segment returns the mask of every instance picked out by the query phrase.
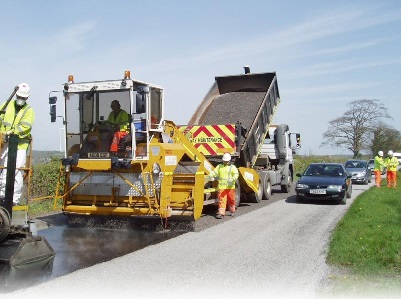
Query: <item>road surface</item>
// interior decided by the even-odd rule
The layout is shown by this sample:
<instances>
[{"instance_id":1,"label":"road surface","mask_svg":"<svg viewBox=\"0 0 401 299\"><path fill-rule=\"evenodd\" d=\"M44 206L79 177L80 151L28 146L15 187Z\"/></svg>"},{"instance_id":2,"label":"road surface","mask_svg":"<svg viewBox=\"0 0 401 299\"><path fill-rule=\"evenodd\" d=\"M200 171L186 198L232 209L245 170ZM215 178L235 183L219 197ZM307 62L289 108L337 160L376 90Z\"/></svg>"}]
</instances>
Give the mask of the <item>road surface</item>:
<instances>
[{"instance_id":1,"label":"road surface","mask_svg":"<svg viewBox=\"0 0 401 299\"><path fill-rule=\"evenodd\" d=\"M347 200L347 205L318 202L296 203L294 194L276 193L272 203L263 203L255 209L253 205L243 205L240 213L234 217L227 217L219 223L215 219L211 225L204 224L212 222L212 215L205 215L194 232L189 232L109 261L79 270L32 287L7 294L2 294L2 299L11 298L54 298L56 294L62 298L82 297L87 295L91 297L104 298L128 296L127 298L207 298L219 296L238 298L321 298L332 270L325 262L328 242L331 232L357 196L373 184L368 185L354 185L352 198Z\"/></svg>"}]
</instances>

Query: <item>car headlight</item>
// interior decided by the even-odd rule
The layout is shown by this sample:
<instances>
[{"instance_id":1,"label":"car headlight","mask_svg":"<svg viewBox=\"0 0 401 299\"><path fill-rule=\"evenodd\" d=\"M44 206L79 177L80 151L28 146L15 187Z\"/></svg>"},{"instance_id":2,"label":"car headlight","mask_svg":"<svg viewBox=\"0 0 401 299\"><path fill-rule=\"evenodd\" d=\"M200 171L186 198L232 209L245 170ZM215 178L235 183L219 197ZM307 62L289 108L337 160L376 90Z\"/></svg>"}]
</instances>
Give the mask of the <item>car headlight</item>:
<instances>
[{"instance_id":1,"label":"car headlight","mask_svg":"<svg viewBox=\"0 0 401 299\"><path fill-rule=\"evenodd\" d=\"M356 177L364 177L366 174L365 170L364 172L357 173Z\"/></svg>"},{"instance_id":2,"label":"car headlight","mask_svg":"<svg viewBox=\"0 0 401 299\"><path fill-rule=\"evenodd\" d=\"M330 185L326 188L329 190L331 190L341 192L342 188L342 186L338 185Z\"/></svg>"},{"instance_id":3,"label":"car headlight","mask_svg":"<svg viewBox=\"0 0 401 299\"><path fill-rule=\"evenodd\" d=\"M309 186L305 184L297 183L296 186L297 189L304 189L309 188Z\"/></svg>"}]
</instances>

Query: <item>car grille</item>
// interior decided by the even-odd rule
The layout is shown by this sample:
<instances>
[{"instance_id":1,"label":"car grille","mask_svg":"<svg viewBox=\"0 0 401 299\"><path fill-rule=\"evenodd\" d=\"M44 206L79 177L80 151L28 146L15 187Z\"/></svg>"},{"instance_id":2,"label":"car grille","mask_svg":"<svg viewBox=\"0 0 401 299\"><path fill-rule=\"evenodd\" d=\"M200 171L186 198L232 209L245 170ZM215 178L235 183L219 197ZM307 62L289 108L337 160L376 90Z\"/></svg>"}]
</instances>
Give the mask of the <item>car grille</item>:
<instances>
[{"instance_id":1,"label":"car grille","mask_svg":"<svg viewBox=\"0 0 401 299\"><path fill-rule=\"evenodd\" d=\"M312 189L325 189L329 186L327 185L309 185L309 188Z\"/></svg>"}]
</instances>

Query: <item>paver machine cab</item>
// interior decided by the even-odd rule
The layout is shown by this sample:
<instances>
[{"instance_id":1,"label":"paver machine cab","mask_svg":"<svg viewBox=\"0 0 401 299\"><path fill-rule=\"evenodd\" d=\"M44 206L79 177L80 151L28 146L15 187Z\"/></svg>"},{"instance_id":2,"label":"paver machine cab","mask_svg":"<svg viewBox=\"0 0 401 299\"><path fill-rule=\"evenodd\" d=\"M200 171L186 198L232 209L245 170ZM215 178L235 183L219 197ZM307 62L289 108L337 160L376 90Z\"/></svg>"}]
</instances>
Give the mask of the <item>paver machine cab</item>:
<instances>
[{"instance_id":1,"label":"paver machine cab","mask_svg":"<svg viewBox=\"0 0 401 299\"><path fill-rule=\"evenodd\" d=\"M36 226L34 222L30 220L28 212L28 204L29 184L32 171L32 156L31 137L25 140L30 143L27 153L27 165L22 168L16 168L18 143L20 138L16 134L7 135L0 132L0 152L8 151L8 156L7 163L0 166L0 170L3 175L6 171L6 182L4 188L4 195L0 199L0 285L3 281L9 286L20 282L28 272L33 271L41 275L51 272L55 253L51 246L44 237L36 234ZM15 206L13 204L15 176L16 171L24 171L24 186L28 192L27 196L20 199L20 204ZM0 113L0 126L3 126L3 121L6 109L12 99L17 92L19 87L17 85L8 99L1 108Z\"/></svg>"},{"instance_id":2,"label":"paver machine cab","mask_svg":"<svg viewBox=\"0 0 401 299\"><path fill-rule=\"evenodd\" d=\"M65 154L60 167L59 183L55 200L62 199L62 210L71 222L92 219L112 219L116 217L192 220L196 220L201 216L205 197L204 186L206 177L213 169L212 165L185 137L178 129L173 122L165 120L163 114L164 102L163 89L155 85L132 79L128 70L121 79L89 82L74 82L73 76L69 76L68 82L63 85L64 107L63 122L64 126ZM119 140L116 153L111 147L115 136L119 129L110 123L108 116L111 111L111 103L117 99L121 107L129 114L127 134ZM57 97L51 92L49 98L51 121L55 122L58 116L56 110Z\"/></svg>"}]
</instances>

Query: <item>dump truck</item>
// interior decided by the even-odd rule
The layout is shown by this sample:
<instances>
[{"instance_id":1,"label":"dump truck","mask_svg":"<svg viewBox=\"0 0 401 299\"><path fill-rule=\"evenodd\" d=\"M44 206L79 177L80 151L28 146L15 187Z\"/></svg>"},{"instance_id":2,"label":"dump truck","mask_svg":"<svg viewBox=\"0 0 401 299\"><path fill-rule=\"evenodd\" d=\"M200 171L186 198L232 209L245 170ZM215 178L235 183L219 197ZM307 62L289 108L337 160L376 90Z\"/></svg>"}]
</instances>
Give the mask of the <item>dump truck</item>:
<instances>
[{"instance_id":1,"label":"dump truck","mask_svg":"<svg viewBox=\"0 0 401 299\"><path fill-rule=\"evenodd\" d=\"M112 219L116 218L155 219L174 219L194 221L201 217L204 205L216 204L217 182L208 183L206 179L217 164L223 152L208 157L188 138L184 128L164 118L164 91L162 87L131 78L131 71L126 71L120 79L88 82L76 82L71 74L60 90L49 93L49 100L51 121L55 123L58 117L63 119L64 145L65 158L61 159L58 183L55 198L55 205L61 200L63 212L72 223L78 218ZM250 163L242 162L239 168L240 176L237 183L238 193L250 196L261 193L259 171ZM268 97L266 107L259 108L267 119L260 138L265 138L266 130L278 103L278 91L271 77L268 82L258 83L248 79L247 82L253 84L263 98ZM119 141L115 152L117 128L109 120L112 102L117 100L120 106L128 115L128 132ZM225 130L230 136L227 140L231 145L224 145L226 150L233 148L239 151L242 140L235 137L238 133L243 137L240 127L228 125ZM57 93L63 93L63 114L57 115ZM254 157L259 148L251 149L249 144L240 152ZM271 100L271 84L275 95ZM246 157L242 160L252 162L251 157ZM243 157L238 154L238 161ZM255 80L261 79L256 75Z\"/></svg>"},{"instance_id":2,"label":"dump truck","mask_svg":"<svg viewBox=\"0 0 401 299\"><path fill-rule=\"evenodd\" d=\"M253 202L259 202L263 199L270 199L272 186L280 185L282 192L289 192L293 180L294 170L294 160L293 155L300 146L300 133L290 132L288 124L273 124L274 116L280 100L276 73L250 73L249 67L245 67L245 74L230 76L215 77L215 81L204 98L195 111L187 125L179 126L181 131L202 154L215 166L220 163L222 155L226 152L231 153L235 166L254 169L258 173L259 179L257 192L253 192L244 184L242 190L240 182L237 202L237 206L241 200ZM213 194L214 202L217 194Z\"/></svg>"},{"instance_id":3,"label":"dump truck","mask_svg":"<svg viewBox=\"0 0 401 299\"><path fill-rule=\"evenodd\" d=\"M23 280L27 273L34 272L37 277L48 275L52 270L55 254L53 249L44 236L37 235L36 224L29 216L28 200L30 179L32 172L32 138L25 140L29 145L26 159L27 163L25 167L21 168L16 167L18 143L20 139L18 135L13 134L9 135L0 132L0 152L8 151L7 163L0 165L0 171L4 173L6 170L6 182L4 187L5 191L0 198L0 284L8 288L12 288L23 285ZM24 171L23 182L27 193L20 200L20 204L14 206L13 202L15 175L16 171ZM18 90L18 86L16 86L0 112L0 126L7 106Z\"/></svg>"}]
</instances>

